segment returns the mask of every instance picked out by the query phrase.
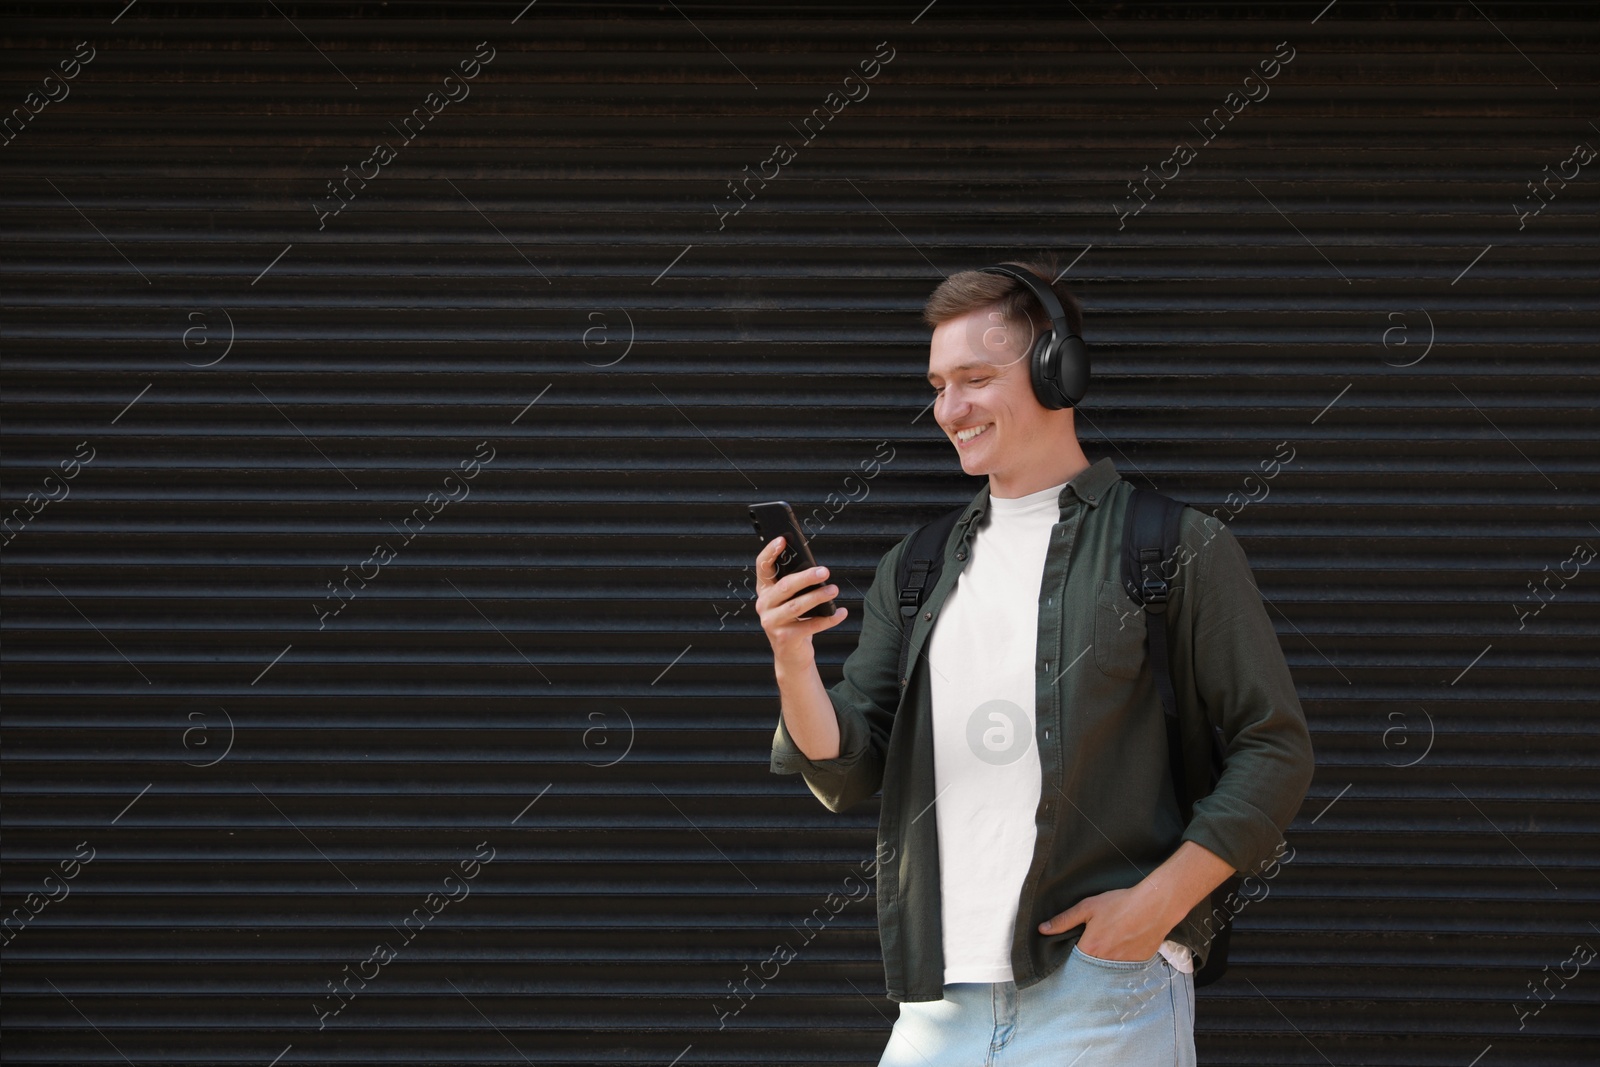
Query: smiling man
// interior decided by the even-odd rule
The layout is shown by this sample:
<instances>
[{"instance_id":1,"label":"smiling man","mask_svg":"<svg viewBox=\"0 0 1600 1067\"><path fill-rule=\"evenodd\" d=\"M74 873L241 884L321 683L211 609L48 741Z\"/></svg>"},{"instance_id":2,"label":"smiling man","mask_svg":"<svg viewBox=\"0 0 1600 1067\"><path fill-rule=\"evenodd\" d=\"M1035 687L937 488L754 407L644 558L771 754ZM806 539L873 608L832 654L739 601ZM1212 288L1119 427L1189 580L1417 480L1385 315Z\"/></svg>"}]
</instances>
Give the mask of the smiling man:
<instances>
[{"instance_id":1,"label":"smiling man","mask_svg":"<svg viewBox=\"0 0 1600 1067\"><path fill-rule=\"evenodd\" d=\"M1229 876L1271 861L1311 779L1312 748L1292 680L1242 551L1225 525L1185 508L1166 615L1173 687L1184 740L1181 773L1203 780L1213 725L1221 737L1224 767L1215 788L1186 811L1174 793L1162 707L1148 654L1144 612L1120 583L1124 510L1131 489L1108 458L1091 464L1077 440L1074 405L1087 383L1087 352L1064 344L1053 317L1077 340L1082 314L1072 294L1050 282L1052 265L1011 263L1039 283L988 270L953 274L930 295L923 316L933 330L926 378L935 391L934 415L968 474L988 478L949 533L938 580L910 620L910 664L902 677L899 567L909 536L882 556L864 605L860 638L836 686L823 687L810 638L848 616L804 620L800 613L839 594L834 584L797 596L827 570L775 579L776 540L757 556L757 608L772 648L782 707L770 757L774 773L799 773L826 808L842 812L883 791L878 817L878 913L888 996L901 1006L881 1067L940 1067L994 1062L1084 1067L1195 1063L1193 971L1211 949L1210 893Z\"/></svg>"}]
</instances>

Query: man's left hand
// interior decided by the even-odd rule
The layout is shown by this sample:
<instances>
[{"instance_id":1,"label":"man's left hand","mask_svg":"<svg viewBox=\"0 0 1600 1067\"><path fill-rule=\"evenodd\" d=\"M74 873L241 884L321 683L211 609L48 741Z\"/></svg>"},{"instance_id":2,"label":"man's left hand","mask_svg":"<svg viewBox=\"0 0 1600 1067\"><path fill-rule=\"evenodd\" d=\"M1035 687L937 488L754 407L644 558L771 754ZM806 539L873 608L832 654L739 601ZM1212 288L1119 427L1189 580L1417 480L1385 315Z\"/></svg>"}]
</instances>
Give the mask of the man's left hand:
<instances>
[{"instance_id":1,"label":"man's left hand","mask_svg":"<svg viewBox=\"0 0 1600 1067\"><path fill-rule=\"evenodd\" d=\"M1166 910L1140 884L1130 888L1110 891L1086 898L1039 926L1040 933L1059 933L1081 924L1087 924L1077 944L1083 953L1107 960L1141 962L1152 958L1173 925L1166 921Z\"/></svg>"},{"instance_id":2,"label":"man's left hand","mask_svg":"<svg viewBox=\"0 0 1600 1067\"><path fill-rule=\"evenodd\" d=\"M1133 887L1105 892L1086 898L1039 926L1040 933L1061 933L1083 923L1086 927L1078 942L1081 952L1101 959L1140 963L1153 957L1164 939L1191 910L1234 871L1221 857L1192 841L1184 841L1168 859Z\"/></svg>"}]
</instances>

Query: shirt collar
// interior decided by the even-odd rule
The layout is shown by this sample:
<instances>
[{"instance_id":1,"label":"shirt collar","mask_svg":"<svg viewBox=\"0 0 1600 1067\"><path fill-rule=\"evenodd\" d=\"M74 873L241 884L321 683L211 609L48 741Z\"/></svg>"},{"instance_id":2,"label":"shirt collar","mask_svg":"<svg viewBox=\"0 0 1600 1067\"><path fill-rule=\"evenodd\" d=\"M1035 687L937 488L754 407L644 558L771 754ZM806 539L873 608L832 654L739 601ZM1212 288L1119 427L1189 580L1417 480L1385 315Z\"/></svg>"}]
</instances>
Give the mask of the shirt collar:
<instances>
[{"instance_id":1,"label":"shirt collar","mask_svg":"<svg viewBox=\"0 0 1600 1067\"><path fill-rule=\"evenodd\" d=\"M1060 505L1064 510L1074 498L1092 507L1098 507L1105 499L1111 487L1120 477L1111 458L1105 457L1093 463L1068 482L1061 492ZM960 541L964 544L981 525L989 509L990 487L986 480L957 524L961 527Z\"/></svg>"}]
</instances>

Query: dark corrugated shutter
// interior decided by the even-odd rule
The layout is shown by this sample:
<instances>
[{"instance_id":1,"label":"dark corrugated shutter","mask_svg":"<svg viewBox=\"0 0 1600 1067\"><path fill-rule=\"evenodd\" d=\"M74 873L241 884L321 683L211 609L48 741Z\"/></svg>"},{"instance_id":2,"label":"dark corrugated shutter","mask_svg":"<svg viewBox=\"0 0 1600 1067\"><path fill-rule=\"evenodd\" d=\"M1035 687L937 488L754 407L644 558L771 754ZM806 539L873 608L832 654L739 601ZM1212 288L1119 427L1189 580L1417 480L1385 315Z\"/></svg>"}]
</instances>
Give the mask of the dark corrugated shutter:
<instances>
[{"instance_id":1,"label":"dark corrugated shutter","mask_svg":"<svg viewBox=\"0 0 1600 1067\"><path fill-rule=\"evenodd\" d=\"M810 941L803 921L871 855L875 809L834 816L765 763L777 709L767 647L750 606L748 501L781 497L828 515L817 544L857 609L879 555L914 525L974 492L928 415L921 302L942 274L1043 247L1060 251L1085 300L1098 373L1083 415L1090 454L1232 520L1273 610L1315 732L1320 772L1291 838L1295 857L1239 916L1233 974L1201 995L1200 1052L1207 1063L1580 1064L1600 1035L1596 834L1597 567L1595 172L1573 145L1600 146L1592 4L1373 4L919 5L846 8L715 5L5 5L6 114L87 40L95 55L4 143L5 965L8 1063L875 1063L896 1009L882 994L872 901L850 902ZM395 127L483 40L495 55L408 143ZM894 56L809 144L797 125L886 41ZM1290 51L1261 97L1198 128L1282 42ZM759 171L780 141L797 155L735 215L728 183ZM739 1013L732 993L782 942L801 950ZM853 644L854 620L819 643L826 681ZM1270 481L1258 465L1294 453Z\"/></svg>"}]
</instances>

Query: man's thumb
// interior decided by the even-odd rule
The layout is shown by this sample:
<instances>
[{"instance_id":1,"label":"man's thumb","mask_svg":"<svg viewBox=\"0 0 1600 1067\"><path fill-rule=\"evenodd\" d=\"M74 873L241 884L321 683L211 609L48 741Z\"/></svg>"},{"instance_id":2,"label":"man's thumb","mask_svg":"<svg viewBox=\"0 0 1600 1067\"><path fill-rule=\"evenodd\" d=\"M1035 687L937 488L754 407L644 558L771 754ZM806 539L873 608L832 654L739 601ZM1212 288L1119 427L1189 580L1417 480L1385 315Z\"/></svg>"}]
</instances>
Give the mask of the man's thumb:
<instances>
[{"instance_id":1,"label":"man's thumb","mask_svg":"<svg viewBox=\"0 0 1600 1067\"><path fill-rule=\"evenodd\" d=\"M1041 933L1052 933L1064 931L1082 923L1089 917L1089 910L1084 902L1080 902L1059 915L1042 923L1039 928Z\"/></svg>"}]
</instances>

